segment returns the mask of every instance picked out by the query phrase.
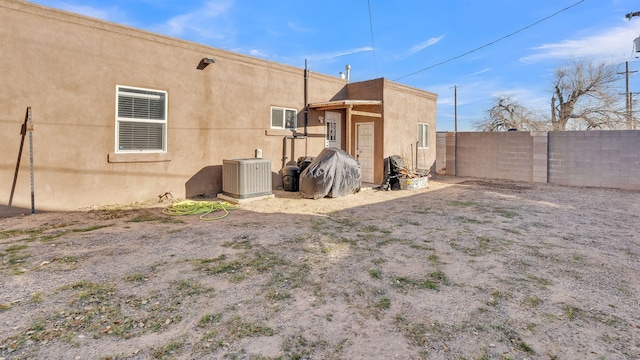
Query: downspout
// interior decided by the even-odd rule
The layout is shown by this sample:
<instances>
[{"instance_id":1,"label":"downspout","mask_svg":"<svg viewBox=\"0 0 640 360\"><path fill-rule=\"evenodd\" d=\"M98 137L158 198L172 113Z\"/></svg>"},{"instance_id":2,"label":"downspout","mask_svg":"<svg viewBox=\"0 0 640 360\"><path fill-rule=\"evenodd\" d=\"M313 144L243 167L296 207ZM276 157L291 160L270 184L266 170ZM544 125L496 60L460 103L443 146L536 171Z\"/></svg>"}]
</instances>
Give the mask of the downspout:
<instances>
[{"instance_id":1,"label":"downspout","mask_svg":"<svg viewBox=\"0 0 640 360\"><path fill-rule=\"evenodd\" d=\"M292 138L292 136L284 136L283 139L283 144L282 163L282 167L283 169L286 165L286 161L288 158L286 154L287 152L287 139Z\"/></svg>"},{"instance_id":2,"label":"downspout","mask_svg":"<svg viewBox=\"0 0 640 360\"><path fill-rule=\"evenodd\" d=\"M418 161L419 163L418 158L418 148L419 142L416 142L415 157L416 155L415 168L414 168L417 172L418 168ZM425 162L426 164L426 161Z\"/></svg>"},{"instance_id":3,"label":"downspout","mask_svg":"<svg viewBox=\"0 0 640 360\"><path fill-rule=\"evenodd\" d=\"M309 73L307 59L305 59L304 78L304 131L303 135L298 135L295 130L294 130L292 135L284 136L283 139L282 167L284 168L288 159L287 154L287 140L291 139L295 141L295 139L306 139L308 134L308 108L309 110L308 101L308 87ZM296 150L295 149L295 144L296 143L292 142L292 151ZM306 146L305 148L305 156L306 154Z\"/></svg>"},{"instance_id":4,"label":"downspout","mask_svg":"<svg viewBox=\"0 0 640 360\"><path fill-rule=\"evenodd\" d=\"M304 106L305 104L304 113L304 136L308 135L307 129L308 125L308 112L309 108L308 99L308 88L309 76L309 72L307 64L307 59L305 59L304 80Z\"/></svg>"},{"instance_id":5,"label":"downspout","mask_svg":"<svg viewBox=\"0 0 640 360\"><path fill-rule=\"evenodd\" d=\"M288 135L283 137L283 143L282 164L283 169L286 165L286 160L288 159L287 154L287 140L292 139L290 140L301 139L305 139L308 137L304 135L298 135L294 133L294 135ZM295 143L292 143L292 153L295 149Z\"/></svg>"}]
</instances>

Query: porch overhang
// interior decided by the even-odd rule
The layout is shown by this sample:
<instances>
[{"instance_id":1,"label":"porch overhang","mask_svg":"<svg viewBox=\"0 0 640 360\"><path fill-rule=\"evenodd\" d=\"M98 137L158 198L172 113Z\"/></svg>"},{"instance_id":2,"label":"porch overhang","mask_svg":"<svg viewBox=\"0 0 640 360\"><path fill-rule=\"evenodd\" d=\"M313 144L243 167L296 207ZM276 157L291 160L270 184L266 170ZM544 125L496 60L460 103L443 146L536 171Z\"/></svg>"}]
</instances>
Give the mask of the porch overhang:
<instances>
[{"instance_id":1,"label":"porch overhang","mask_svg":"<svg viewBox=\"0 0 640 360\"><path fill-rule=\"evenodd\" d=\"M333 101L321 102L313 103L308 105L309 108L317 111L344 110L346 111L345 121L346 143L346 151L353 156L351 134L352 116L361 116L375 118L382 118L382 100L335 100ZM367 107L367 110L373 106L377 107L378 112L367 111L355 109L353 107Z\"/></svg>"},{"instance_id":2,"label":"porch overhang","mask_svg":"<svg viewBox=\"0 0 640 360\"><path fill-rule=\"evenodd\" d=\"M334 100L336 101L321 102L309 104L309 109L320 110L318 111L335 110L341 110L345 109L350 111L351 115L355 115L382 118L382 114L379 112L372 112L368 111L354 110L354 107L365 106L381 106L383 101L377 100Z\"/></svg>"}]
</instances>

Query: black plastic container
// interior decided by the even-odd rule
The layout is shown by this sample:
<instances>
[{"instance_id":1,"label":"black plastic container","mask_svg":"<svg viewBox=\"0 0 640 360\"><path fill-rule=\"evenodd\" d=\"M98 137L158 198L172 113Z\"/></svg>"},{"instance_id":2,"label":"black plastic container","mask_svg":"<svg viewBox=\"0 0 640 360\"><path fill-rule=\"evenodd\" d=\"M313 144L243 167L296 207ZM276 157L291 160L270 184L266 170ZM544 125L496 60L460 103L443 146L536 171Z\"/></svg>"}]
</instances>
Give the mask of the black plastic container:
<instances>
[{"instance_id":1,"label":"black plastic container","mask_svg":"<svg viewBox=\"0 0 640 360\"><path fill-rule=\"evenodd\" d=\"M297 166L285 166L282 170L283 187L284 191L295 192L299 192L299 182L300 168Z\"/></svg>"}]
</instances>

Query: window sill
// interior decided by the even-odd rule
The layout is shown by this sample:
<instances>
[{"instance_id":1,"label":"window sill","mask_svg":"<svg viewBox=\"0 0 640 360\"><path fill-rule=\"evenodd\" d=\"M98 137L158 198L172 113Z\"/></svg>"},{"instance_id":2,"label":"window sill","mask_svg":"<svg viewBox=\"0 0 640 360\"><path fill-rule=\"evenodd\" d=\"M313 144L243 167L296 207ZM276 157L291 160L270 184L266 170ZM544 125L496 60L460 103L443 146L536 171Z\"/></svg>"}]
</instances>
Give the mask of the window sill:
<instances>
[{"instance_id":1,"label":"window sill","mask_svg":"<svg viewBox=\"0 0 640 360\"><path fill-rule=\"evenodd\" d=\"M108 163L138 163L161 162L166 162L171 161L171 153L107 153L107 159Z\"/></svg>"}]
</instances>

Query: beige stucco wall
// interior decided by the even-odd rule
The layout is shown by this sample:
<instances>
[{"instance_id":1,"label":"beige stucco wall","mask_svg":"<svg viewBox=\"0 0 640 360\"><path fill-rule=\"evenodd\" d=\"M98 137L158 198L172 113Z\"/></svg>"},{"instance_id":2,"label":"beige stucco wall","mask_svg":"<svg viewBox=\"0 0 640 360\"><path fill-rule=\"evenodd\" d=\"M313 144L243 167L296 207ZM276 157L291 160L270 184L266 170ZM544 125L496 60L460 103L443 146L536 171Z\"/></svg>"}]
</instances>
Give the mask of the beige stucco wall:
<instances>
[{"instance_id":1,"label":"beige stucco wall","mask_svg":"<svg viewBox=\"0 0 640 360\"><path fill-rule=\"evenodd\" d=\"M376 146L374 150L374 183L381 183L384 176L384 158L394 155L400 155L409 163L405 164L413 169L430 169L435 172L436 146L436 105L437 95L432 93L388 81L383 78L349 84L347 88L347 98L354 100L383 100L382 117L354 116L351 131L351 153L355 152L356 135L355 124L362 122L374 122L374 135ZM429 147L417 149L418 123L429 123ZM369 109L362 109L366 111L375 112L381 111L373 107Z\"/></svg>"},{"instance_id":2,"label":"beige stucco wall","mask_svg":"<svg viewBox=\"0 0 640 360\"><path fill-rule=\"evenodd\" d=\"M60 11L20 1L0 0L0 36L3 40L0 63L2 85L0 93L0 207L7 204L13 178L20 140L19 133L27 105L32 107L34 124L33 145L36 207L41 210L78 208L96 205L123 204L154 199L168 191L175 197L216 194L221 191L222 159L255 157L255 149L262 149L263 158L271 159L274 187L281 184L278 172L284 163L305 155L316 156L324 146L324 127L316 115L309 115L308 138L283 140L292 131L270 129L270 105L298 109L298 134L304 133L304 72L302 68L287 66ZM115 110L117 85L168 91L167 154L115 154ZM339 78L311 72L309 76L308 99L310 103L347 97L346 82ZM28 147L25 147L13 203L17 207L29 207L30 197ZM216 63L197 71L196 66L202 57L215 57ZM283 142L288 150L283 161ZM420 111L429 107L422 105Z\"/></svg>"},{"instance_id":3,"label":"beige stucco wall","mask_svg":"<svg viewBox=\"0 0 640 360\"><path fill-rule=\"evenodd\" d=\"M364 110L376 113L382 113L382 117L353 116L352 121L350 135L351 138L349 151L352 155L356 150L356 124L361 123L373 123L374 127L374 183L381 184L384 174L383 164L384 152L383 138L384 134L384 103L383 96L385 80L382 78L356 83L350 83L347 87L347 98L353 100L383 100L383 108L375 107Z\"/></svg>"},{"instance_id":4,"label":"beige stucco wall","mask_svg":"<svg viewBox=\"0 0 640 360\"><path fill-rule=\"evenodd\" d=\"M435 173L436 151L436 94L418 90L410 87L386 81L384 89L384 150L383 158L394 155L400 155L410 164L413 160L413 168L422 169L430 169ZM418 123L429 123L429 147L417 149ZM401 122L406 125L401 127L393 125Z\"/></svg>"},{"instance_id":5,"label":"beige stucco wall","mask_svg":"<svg viewBox=\"0 0 640 360\"><path fill-rule=\"evenodd\" d=\"M4 203L8 197L19 146L19 132L26 107L32 106L35 129L33 133L36 195L38 209L69 208L147 200L169 191L176 197L200 194L215 194L221 190L221 159L253 157L257 148L262 149L264 158L271 159L274 175L282 166L283 137L292 133L287 130L270 130L270 105L296 108L300 113L298 131L303 132L304 78L302 69L269 62L21 2L2 0L0 4L0 35L3 40L3 50L0 54L3 85L0 89L0 124L3 140L0 144L2 186L0 194ZM160 156L134 155L115 155L115 101L116 84L168 91L168 154ZM309 101L324 101L336 95L346 85L343 80L310 72ZM22 161L14 201L15 207L29 204L28 161ZM289 160L308 154L317 154L324 145L322 139L295 140L295 154L290 154L292 140L288 140ZM213 57L217 62L200 71L195 67L202 57ZM321 123L310 121L310 132L324 133Z\"/></svg>"}]
</instances>

